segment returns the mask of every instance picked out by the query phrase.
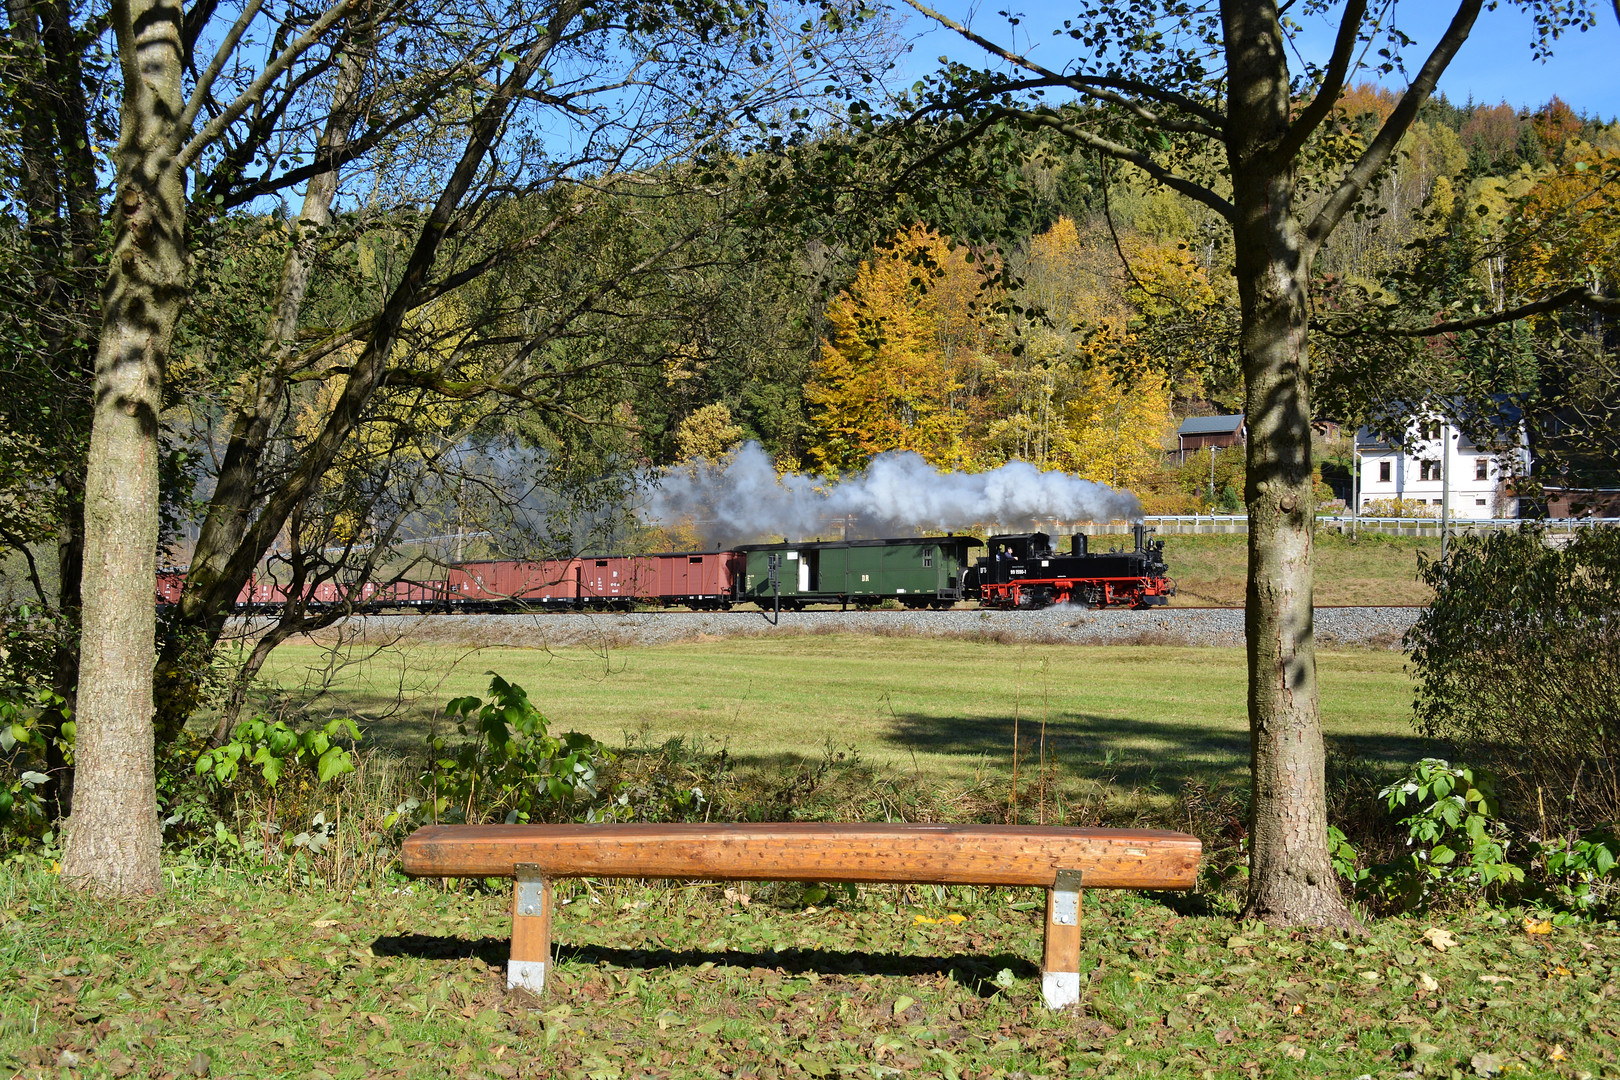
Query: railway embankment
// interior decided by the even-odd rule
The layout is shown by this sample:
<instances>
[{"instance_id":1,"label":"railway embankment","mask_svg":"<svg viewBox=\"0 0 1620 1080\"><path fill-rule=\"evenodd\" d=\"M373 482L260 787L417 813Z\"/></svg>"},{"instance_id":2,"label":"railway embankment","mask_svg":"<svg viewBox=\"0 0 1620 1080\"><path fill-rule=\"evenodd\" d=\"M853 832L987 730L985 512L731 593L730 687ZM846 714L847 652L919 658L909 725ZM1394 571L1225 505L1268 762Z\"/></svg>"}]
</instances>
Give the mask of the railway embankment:
<instances>
[{"instance_id":1,"label":"railway embankment","mask_svg":"<svg viewBox=\"0 0 1620 1080\"><path fill-rule=\"evenodd\" d=\"M1000 643L1070 643L1080 645L1147 645L1241 647L1244 643L1244 612L1233 608L1084 609L1057 607L1038 611L833 611L783 612L775 623L769 613L663 611L358 617L316 635L316 640L343 638L377 645L396 641L450 646L539 648L647 646L723 637L770 635L866 634L875 636L942 637ZM1319 647L1400 649L1400 639L1420 613L1418 607L1329 607L1316 609L1315 630ZM259 619L242 626L251 633Z\"/></svg>"}]
</instances>

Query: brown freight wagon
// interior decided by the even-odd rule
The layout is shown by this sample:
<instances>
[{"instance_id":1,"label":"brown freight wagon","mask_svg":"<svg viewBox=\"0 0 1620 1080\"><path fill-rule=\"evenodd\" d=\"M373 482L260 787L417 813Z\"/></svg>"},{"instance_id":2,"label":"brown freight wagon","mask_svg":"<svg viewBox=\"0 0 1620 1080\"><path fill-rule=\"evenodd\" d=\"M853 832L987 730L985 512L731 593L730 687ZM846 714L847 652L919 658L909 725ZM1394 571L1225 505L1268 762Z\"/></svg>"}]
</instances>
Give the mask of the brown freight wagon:
<instances>
[{"instance_id":1,"label":"brown freight wagon","mask_svg":"<svg viewBox=\"0 0 1620 1080\"><path fill-rule=\"evenodd\" d=\"M576 607L579 601L579 559L535 561L515 560L491 560L462 563L448 568L446 584L450 602L462 610L498 610L529 607Z\"/></svg>"},{"instance_id":2,"label":"brown freight wagon","mask_svg":"<svg viewBox=\"0 0 1620 1080\"><path fill-rule=\"evenodd\" d=\"M729 606L733 592L733 582L743 559L737 552L720 551L701 553L664 553L635 556L584 557L580 561L579 594L582 606L627 607L635 603L654 603L666 606L681 605L697 608L720 608Z\"/></svg>"}]
</instances>

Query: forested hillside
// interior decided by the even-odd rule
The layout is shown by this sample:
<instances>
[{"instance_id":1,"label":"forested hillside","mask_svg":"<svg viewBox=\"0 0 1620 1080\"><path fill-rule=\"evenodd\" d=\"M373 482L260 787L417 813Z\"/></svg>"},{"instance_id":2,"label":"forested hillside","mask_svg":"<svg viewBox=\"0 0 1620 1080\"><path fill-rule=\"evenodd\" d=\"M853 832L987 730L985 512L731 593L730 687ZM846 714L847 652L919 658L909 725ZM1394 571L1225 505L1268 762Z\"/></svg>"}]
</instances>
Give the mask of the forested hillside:
<instances>
[{"instance_id":1,"label":"forested hillside","mask_svg":"<svg viewBox=\"0 0 1620 1080\"><path fill-rule=\"evenodd\" d=\"M1235 454L1220 458L1214 493L1209 492L1207 458L1182 469L1167 466L1163 448L1179 417L1242 409L1235 363L1236 301L1229 250L1207 208L1090 155L1061 152L1042 136L1010 131L998 153L1017 165L1015 183L981 189L971 207L943 198L904 199L893 213L906 224L861 246L862 223L823 221L824 234L802 245L783 237L772 261L754 263L726 286L726 312L671 346L661 375L628 404L633 452L656 466L717 452L748 438L760 441L782 468L845 474L886 450L914 450L941 467L974 470L1022 459L1139 491L1150 511L1185 512L1240 503L1242 465ZM1452 103L1430 101L1360 211L1333 234L1313 267L1325 290L1317 342L1319 416L1347 425L1383 418L1435 393L1457 397L1489 443L1489 404L1508 394L1530 410L1538 435L1581 434L1542 445L1547 480L1604 473L1602 417L1617 406L1610 328L1592 316L1550 315L1485 337L1334 339L1332 330L1400 329L1435 312L1500 312L1582 265L1596 288L1612 288L1620 268L1620 126L1577 114L1556 98L1532 113L1503 104ZM1394 94L1364 84L1344 95L1335 137L1353 143L1367 139L1395 105Z\"/></svg>"}]
</instances>

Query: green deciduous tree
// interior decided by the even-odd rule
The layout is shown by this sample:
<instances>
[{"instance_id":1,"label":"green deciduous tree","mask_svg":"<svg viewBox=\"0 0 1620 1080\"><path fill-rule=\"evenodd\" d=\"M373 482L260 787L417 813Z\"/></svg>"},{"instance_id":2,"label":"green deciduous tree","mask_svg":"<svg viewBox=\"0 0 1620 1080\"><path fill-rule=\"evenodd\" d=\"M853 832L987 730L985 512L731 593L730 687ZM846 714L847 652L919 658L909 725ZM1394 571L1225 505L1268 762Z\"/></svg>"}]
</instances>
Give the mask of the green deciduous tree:
<instances>
[{"instance_id":1,"label":"green deciduous tree","mask_svg":"<svg viewBox=\"0 0 1620 1080\"><path fill-rule=\"evenodd\" d=\"M1309 327L1314 262L1328 240L1387 171L1440 77L1473 31L1484 0L1461 0L1444 32L1414 66L1388 114L1363 139L1337 125L1334 114L1363 57L1382 48L1386 75L1410 43L1360 0L1310 5L1313 14L1332 13L1339 25L1327 64L1290 68L1290 39L1298 27L1273 0L1117 5L1085 2L1055 33L1078 43L1070 60L1047 63L1042 54L1016 52L914 0L912 7L983 48L999 68L946 67L903 128L928 120L945 147L981 140L996 122L1044 128L1079 146L1123 162L1211 211L1229 230L1240 313L1239 344L1248 430L1245 500L1250 518L1247 623L1252 787L1248 916L1278 922L1353 927L1355 920L1340 895L1329 856L1313 631L1312 568L1314 501ZM1544 49L1560 32L1592 21L1588 6L1529 2Z\"/></svg>"}]
</instances>

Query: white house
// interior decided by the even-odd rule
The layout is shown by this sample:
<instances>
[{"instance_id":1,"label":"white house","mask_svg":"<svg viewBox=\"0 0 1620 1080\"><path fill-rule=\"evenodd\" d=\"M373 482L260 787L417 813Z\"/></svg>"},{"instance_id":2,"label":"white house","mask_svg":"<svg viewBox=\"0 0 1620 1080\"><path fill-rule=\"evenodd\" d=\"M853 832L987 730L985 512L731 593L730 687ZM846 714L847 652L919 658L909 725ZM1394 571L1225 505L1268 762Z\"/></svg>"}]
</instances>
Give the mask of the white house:
<instances>
[{"instance_id":1,"label":"white house","mask_svg":"<svg viewBox=\"0 0 1620 1080\"><path fill-rule=\"evenodd\" d=\"M1423 505L1436 517L1447 498L1452 519L1518 517L1520 508L1511 480L1529 473L1531 462L1528 440L1521 431L1518 446L1507 456L1476 445L1452 423L1436 414L1410 421L1407 447L1398 446L1362 427L1355 435L1354 449L1357 462L1358 510L1365 515L1369 502L1389 503L1398 498L1404 503Z\"/></svg>"}]
</instances>

